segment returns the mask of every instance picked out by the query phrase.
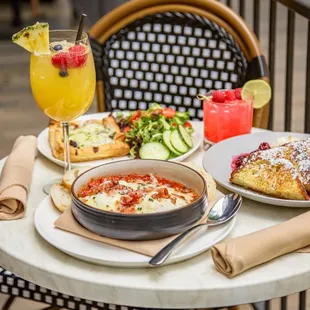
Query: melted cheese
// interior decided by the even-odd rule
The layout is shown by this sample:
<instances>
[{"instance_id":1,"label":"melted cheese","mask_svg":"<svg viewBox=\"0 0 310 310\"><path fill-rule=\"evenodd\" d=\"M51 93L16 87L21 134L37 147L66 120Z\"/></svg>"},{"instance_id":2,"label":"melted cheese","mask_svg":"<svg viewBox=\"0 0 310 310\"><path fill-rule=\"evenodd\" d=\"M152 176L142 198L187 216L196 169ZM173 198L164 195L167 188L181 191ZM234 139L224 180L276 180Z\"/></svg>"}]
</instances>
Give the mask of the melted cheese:
<instances>
[{"instance_id":1,"label":"melted cheese","mask_svg":"<svg viewBox=\"0 0 310 310\"><path fill-rule=\"evenodd\" d=\"M145 195L142 199L139 204L136 204L135 209L136 209L136 213L148 213L161 212L183 207L189 203L192 199L191 193L189 198L190 199L186 199L176 198L176 202L174 205L172 202L169 198L167 199L161 198L163 199L154 199L150 196L155 193L153 192L150 193ZM171 193L175 192L172 188Z\"/></svg>"},{"instance_id":2,"label":"melted cheese","mask_svg":"<svg viewBox=\"0 0 310 310\"><path fill-rule=\"evenodd\" d=\"M86 203L91 206L98 209L109 211L118 212L117 205L120 200L121 196L121 195L117 193L112 196L110 196L106 193L103 192L96 195L90 196L92 197L87 197Z\"/></svg>"},{"instance_id":3,"label":"melted cheese","mask_svg":"<svg viewBox=\"0 0 310 310\"><path fill-rule=\"evenodd\" d=\"M160 212L174 209L183 207L191 202L193 199L192 193L181 193L173 188L167 187L168 192L172 197L176 198L176 204L173 203L169 197L168 199L160 198L155 199L151 197L155 193L157 193L158 189L165 187L152 186L152 191L144 194L139 203L138 202L135 206L136 213L149 213ZM129 190L140 190L147 187L151 187L151 184L135 183L129 183L125 181L121 180L119 184L127 187L129 189L115 191L112 196L104 192L95 195L86 197L85 203L95 208L108 211L118 212L118 206L120 202L122 196L126 195ZM177 196L183 196L184 198L179 197Z\"/></svg>"},{"instance_id":4,"label":"melted cheese","mask_svg":"<svg viewBox=\"0 0 310 310\"><path fill-rule=\"evenodd\" d=\"M137 182L133 183L129 183L123 180L121 180L120 179L119 184L130 188L134 190L136 190L140 189L141 185L142 184Z\"/></svg>"},{"instance_id":5,"label":"melted cheese","mask_svg":"<svg viewBox=\"0 0 310 310\"><path fill-rule=\"evenodd\" d=\"M103 144L109 143L113 141L113 137L115 133L112 127L106 127L102 125L94 123L86 123L82 126L77 128L70 128L69 139L72 141L77 143L78 147L97 147Z\"/></svg>"}]
</instances>

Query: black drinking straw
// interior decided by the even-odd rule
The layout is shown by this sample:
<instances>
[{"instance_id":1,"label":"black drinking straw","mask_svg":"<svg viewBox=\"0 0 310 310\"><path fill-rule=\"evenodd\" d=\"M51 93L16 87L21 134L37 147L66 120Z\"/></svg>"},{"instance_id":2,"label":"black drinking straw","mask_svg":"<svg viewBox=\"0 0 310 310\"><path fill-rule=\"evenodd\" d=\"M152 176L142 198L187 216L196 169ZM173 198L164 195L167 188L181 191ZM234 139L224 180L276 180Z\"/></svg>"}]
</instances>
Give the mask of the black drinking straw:
<instances>
[{"instance_id":1,"label":"black drinking straw","mask_svg":"<svg viewBox=\"0 0 310 310\"><path fill-rule=\"evenodd\" d=\"M87 16L86 14L82 14L81 17L79 25L77 34L76 39L75 45L76 44L78 44L78 41L81 40L82 35L84 26L85 19Z\"/></svg>"}]
</instances>

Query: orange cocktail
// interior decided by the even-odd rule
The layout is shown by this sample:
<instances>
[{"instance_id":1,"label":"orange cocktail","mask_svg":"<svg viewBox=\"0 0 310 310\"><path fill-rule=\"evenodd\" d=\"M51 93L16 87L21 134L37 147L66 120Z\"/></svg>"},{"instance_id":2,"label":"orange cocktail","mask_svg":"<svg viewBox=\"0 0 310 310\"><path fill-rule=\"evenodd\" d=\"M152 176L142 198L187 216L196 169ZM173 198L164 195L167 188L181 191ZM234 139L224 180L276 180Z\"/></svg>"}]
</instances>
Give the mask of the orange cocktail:
<instances>
[{"instance_id":1,"label":"orange cocktail","mask_svg":"<svg viewBox=\"0 0 310 310\"><path fill-rule=\"evenodd\" d=\"M69 30L59 30L49 31L49 25L46 23L37 23L34 25L26 27L12 36L13 42L21 46L31 53L30 68L30 78L32 91L36 102L43 112L52 119L62 123L63 130L64 160L65 170L70 170L69 131L69 127L68 122L73 120L85 113L93 101L95 88L96 77L93 57L87 34L82 32L83 23L85 16L83 16L80 24L79 31ZM49 185L43 191L48 192Z\"/></svg>"},{"instance_id":2,"label":"orange cocktail","mask_svg":"<svg viewBox=\"0 0 310 310\"><path fill-rule=\"evenodd\" d=\"M34 97L38 105L46 115L55 120L62 122L67 122L75 119L86 112L92 102L94 96L95 82L95 70L93 58L86 34L84 34L78 44L74 41L75 31L60 31L50 31L50 54L40 54L42 55L31 54L30 73L31 86Z\"/></svg>"}]
</instances>

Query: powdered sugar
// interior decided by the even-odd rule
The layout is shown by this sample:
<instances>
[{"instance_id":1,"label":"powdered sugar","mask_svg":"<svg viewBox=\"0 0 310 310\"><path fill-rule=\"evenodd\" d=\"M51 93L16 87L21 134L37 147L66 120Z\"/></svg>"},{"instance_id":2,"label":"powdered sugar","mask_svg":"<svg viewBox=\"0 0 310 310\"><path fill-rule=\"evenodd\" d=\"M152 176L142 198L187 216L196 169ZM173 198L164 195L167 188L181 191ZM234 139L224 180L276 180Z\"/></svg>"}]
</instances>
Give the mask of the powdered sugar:
<instances>
[{"instance_id":1,"label":"powdered sugar","mask_svg":"<svg viewBox=\"0 0 310 310\"><path fill-rule=\"evenodd\" d=\"M297 141L296 141L289 144L286 146L292 149L292 153L291 158L296 162L298 171L302 174L302 178L304 183L309 183L310 181L310 139L305 140Z\"/></svg>"},{"instance_id":2,"label":"powdered sugar","mask_svg":"<svg viewBox=\"0 0 310 310\"><path fill-rule=\"evenodd\" d=\"M310 183L310 139L305 140L301 140L292 142L279 147L267 150L259 151L253 153L248 157L244 159L243 165L249 162L252 162L258 159L265 160L272 166L276 166L281 165L285 170L289 171L293 179L300 178L301 182L305 184ZM261 169L262 171L265 169Z\"/></svg>"}]
</instances>

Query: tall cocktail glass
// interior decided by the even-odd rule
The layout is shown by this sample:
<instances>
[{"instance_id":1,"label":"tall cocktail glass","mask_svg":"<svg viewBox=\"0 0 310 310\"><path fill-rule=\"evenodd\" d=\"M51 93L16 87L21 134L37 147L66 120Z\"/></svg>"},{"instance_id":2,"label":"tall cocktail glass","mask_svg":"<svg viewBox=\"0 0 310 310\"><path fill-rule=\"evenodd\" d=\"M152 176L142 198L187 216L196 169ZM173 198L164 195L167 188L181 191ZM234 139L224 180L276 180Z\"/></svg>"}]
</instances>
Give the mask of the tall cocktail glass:
<instances>
[{"instance_id":1,"label":"tall cocktail glass","mask_svg":"<svg viewBox=\"0 0 310 310\"><path fill-rule=\"evenodd\" d=\"M95 68L92 53L87 34L83 32L80 40L76 41L77 31L71 30L54 30L49 32L50 48L50 54L31 54L30 73L31 87L36 103L45 114L52 119L61 122L63 127L63 134L65 171L70 170L69 131L68 122L73 120L85 113L93 101L95 88ZM48 191L47 187L44 191Z\"/></svg>"}]
</instances>

